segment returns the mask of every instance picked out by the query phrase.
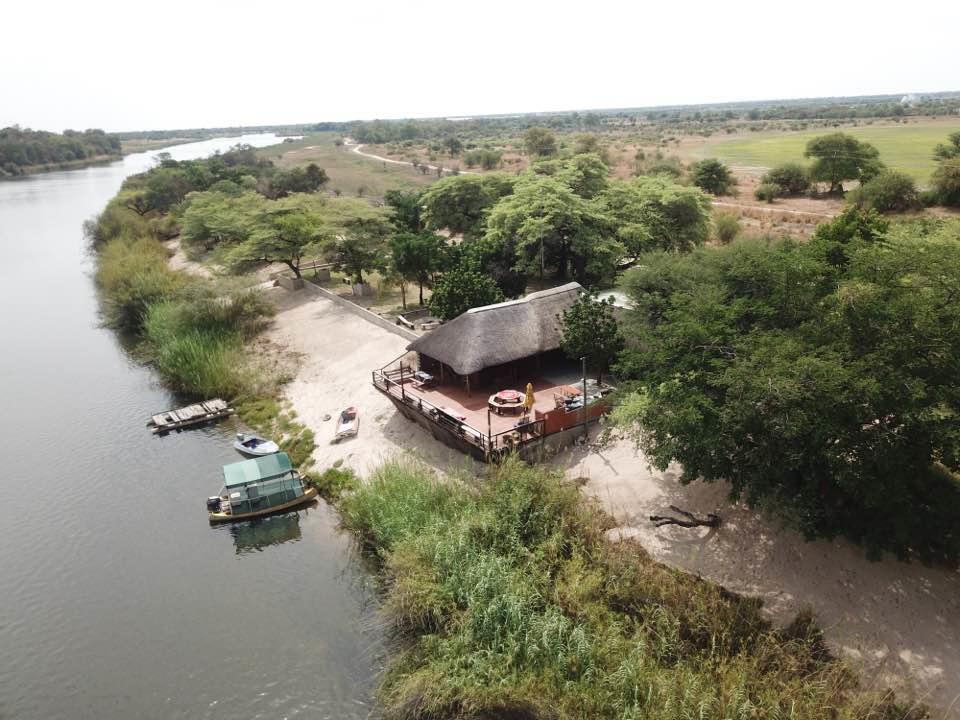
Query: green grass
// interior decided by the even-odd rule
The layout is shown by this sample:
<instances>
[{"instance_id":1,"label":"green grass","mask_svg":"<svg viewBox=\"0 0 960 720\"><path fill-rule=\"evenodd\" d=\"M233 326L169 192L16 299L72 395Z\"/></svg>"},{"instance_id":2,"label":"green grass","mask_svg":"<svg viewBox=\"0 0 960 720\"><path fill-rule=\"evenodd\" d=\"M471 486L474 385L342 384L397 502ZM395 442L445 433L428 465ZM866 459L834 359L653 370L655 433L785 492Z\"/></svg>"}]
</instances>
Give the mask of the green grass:
<instances>
[{"instance_id":1,"label":"green grass","mask_svg":"<svg viewBox=\"0 0 960 720\"><path fill-rule=\"evenodd\" d=\"M687 718L906 719L924 716L897 703L892 695L863 690L851 670L830 657L809 612L801 613L787 628L775 629L760 614L760 601L735 596L718 586L653 562L639 545L629 541L613 544L605 538L610 519L580 498L577 488L544 470L513 461L492 469L477 487L476 481L442 482L418 465L391 461L338 503L343 521L380 560L385 584L384 614L397 633L396 652L384 676L378 697L386 719L481 718L656 718L664 720Z\"/></svg>"},{"instance_id":2,"label":"green grass","mask_svg":"<svg viewBox=\"0 0 960 720\"><path fill-rule=\"evenodd\" d=\"M889 166L907 173L922 185L927 185L935 166L932 156L934 146L945 141L950 132L960 129L960 120L937 122L932 121L884 126L866 126L838 129L876 146L880 152L881 160ZM699 152L703 157L716 157L732 164L769 168L787 161L804 161L803 154L807 142L814 137L834 131L830 128L799 132L759 133L746 137L707 143Z\"/></svg>"},{"instance_id":3,"label":"green grass","mask_svg":"<svg viewBox=\"0 0 960 720\"><path fill-rule=\"evenodd\" d=\"M363 197L382 197L386 191L393 189L404 190L413 190L427 186L437 179L435 174L429 173L425 175L409 166L384 163L358 155L347 147L336 147L333 140L343 136L339 133L325 132L307 136L300 140L290 143L284 143L260 149L258 153L263 157L272 161L279 167L289 167L314 162L326 171L330 179L326 187L327 192L338 190L345 196L356 197L360 188L364 188Z\"/></svg>"}]
</instances>

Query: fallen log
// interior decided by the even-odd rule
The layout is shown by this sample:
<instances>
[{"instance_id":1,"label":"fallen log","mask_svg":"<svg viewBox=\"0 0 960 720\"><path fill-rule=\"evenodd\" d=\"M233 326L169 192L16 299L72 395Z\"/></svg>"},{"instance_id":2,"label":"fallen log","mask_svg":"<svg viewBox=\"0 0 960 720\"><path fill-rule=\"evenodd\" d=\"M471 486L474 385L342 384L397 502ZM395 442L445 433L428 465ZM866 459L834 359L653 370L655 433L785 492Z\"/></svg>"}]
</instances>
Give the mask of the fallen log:
<instances>
[{"instance_id":1,"label":"fallen log","mask_svg":"<svg viewBox=\"0 0 960 720\"><path fill-rule=\"evenodd\" d=\"M674 505L668 506L673 512L686 518L686 520L670 516L652 515L648 518L653 522L656 527L662 527L666 525L675 525L686 528L699 527L707 527L718 528L721 522L720 517L712 513L708 513L706 518L700 518Z\"/></svg>"}]
</instances>

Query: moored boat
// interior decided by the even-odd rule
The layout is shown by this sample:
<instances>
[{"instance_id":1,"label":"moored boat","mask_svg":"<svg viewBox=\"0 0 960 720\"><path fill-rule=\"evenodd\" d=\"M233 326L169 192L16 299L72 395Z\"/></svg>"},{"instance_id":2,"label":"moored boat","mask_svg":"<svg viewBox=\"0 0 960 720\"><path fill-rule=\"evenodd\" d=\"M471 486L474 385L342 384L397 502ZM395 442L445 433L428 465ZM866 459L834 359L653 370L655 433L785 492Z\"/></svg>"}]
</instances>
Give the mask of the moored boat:
<instances>
[{"instance_id":1,"label":"moored boat","mask_svg":"<svg viewBox=\"0 0 960 720\"><path fill-rule=\"evenodd\" d=\"M359 429L359 413L355 407L349 407L342 411L338 418L335 434L334 443L346 437L356 436Z\"/></svg>"},{"instance_id":2,"label":"moored boat","mask_svg":"<svg viewBox=\"0 0 960 720\"><path fill-rule=\"evenodd\" d=\"M282 451L264 456L223 466L224 484L219 495L207 498L207 509L210 522L214 523L244 520L294 508L314 501L318 495L315 488L305 486L302 477L292 466L288 455Z\"/></svg>"},{"instance_id":3,"label":"moored boat","mask_svg":"<svg viewBox=\"0 0 960 720\"><path fill-rule=\"evenodd\" d=\"M242 454L249 456L257 457L269 455L278 452L280 448L277 443L271 440L252 435L246 435L242 433L237 433L234 448Z\"/></svg>"}]
</instances>

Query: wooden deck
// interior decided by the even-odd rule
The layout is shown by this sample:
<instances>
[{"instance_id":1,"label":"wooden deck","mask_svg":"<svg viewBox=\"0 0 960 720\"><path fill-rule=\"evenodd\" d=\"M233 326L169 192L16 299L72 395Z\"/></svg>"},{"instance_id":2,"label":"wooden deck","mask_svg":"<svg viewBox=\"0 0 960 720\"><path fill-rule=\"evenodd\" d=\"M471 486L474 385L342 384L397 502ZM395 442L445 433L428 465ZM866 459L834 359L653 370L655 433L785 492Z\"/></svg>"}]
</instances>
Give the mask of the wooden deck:
<instances>
[{"instance_id":1,"label":"wooden deck","mask_svg":"<svg viewBox=\"0 0 960 720\"><path fill-rule=\"evenodd\" d=\"M152 416L147 425L153 433L160 434L201 424L232 415L234 410L226 401L217 398L176 409L166 411Z\"/></svg>"}]
</instances>

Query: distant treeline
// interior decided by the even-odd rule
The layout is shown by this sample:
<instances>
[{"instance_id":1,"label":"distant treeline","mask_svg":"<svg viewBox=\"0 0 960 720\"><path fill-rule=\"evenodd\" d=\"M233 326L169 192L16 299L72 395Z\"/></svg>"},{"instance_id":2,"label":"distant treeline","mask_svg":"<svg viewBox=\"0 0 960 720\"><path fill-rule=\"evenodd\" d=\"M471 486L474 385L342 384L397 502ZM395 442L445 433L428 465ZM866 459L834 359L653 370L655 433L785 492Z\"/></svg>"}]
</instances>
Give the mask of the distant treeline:
<instances>
[{"instance_id":1,"label":"distant treeline","mask_svg":"<svg viewBox=\"0 0 960 720\"><path fill-rule=\"evenodd\" d=\"M121 152L120 142L118 138L108 135L101 129L89 129L82 132L66 129L63 134L25 129L15 126L0 129L0 176L20 175L38 166L59 165L109 156L119 156Z\"/></svg>"}]
</instances>

